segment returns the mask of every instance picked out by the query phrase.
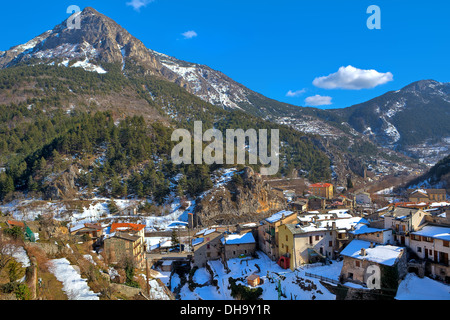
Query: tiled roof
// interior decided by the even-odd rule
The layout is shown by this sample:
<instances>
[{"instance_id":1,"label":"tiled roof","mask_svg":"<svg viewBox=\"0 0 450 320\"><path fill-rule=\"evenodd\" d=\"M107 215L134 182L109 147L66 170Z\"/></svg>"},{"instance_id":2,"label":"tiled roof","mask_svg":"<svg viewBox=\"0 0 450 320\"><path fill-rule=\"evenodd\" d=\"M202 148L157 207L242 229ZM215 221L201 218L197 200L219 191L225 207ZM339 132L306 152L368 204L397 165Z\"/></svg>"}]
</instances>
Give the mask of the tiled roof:
<instances>
[{"instance_id":1,"label":"tiled roof","mask_svg":"<svg viewBox=\"0 0 450 320\"><path fill-rule=\"evenodd\" d=\"M8 225L13 226L18 226L24 228L25 226L23 222L19 221L11 220L9 220L7 221Z\"/></svg>"},{"instance_id":2,"label":"tiled roof","mask_svg":"<svg viewBox=\"0 0 450 320\"><path fill-rule=\"evenodd\" d=\"M333 185L329 183L328 183L316 183L309 186L310 187L329 187Z\"/></svg>"},{"instance_id":3,"label":"tiled roof","mask_svg":"<svg viewBox=\"0 0 450 320\"><path fill-rule=\"evenodd\" d=\"M126 230L139 231L145 228L146 225L142 224L124 223L112 223L110 231L111 233L117 230Z\"/></svg>"}]
</instances>

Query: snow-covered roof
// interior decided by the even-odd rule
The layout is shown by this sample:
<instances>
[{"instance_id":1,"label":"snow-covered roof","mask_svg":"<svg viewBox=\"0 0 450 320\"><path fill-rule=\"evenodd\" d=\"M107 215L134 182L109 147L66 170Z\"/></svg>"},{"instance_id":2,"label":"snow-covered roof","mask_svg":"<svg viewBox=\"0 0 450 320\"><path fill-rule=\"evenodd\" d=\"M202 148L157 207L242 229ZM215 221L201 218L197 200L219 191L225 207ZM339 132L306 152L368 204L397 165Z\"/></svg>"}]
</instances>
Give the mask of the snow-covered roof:
<instances>
[{"instance_id":1,"label":"snow-covered roof","mask_svg":"<svg viewBox=\"0 0 450 320\"><path fill-rule=\"evenodd\" d=\"M349 232L356 235L363 234L373 233L378 232L382 232L388 230L386 229L382 229L369 227L368 225L360 223L359 222L356 226L355 224L355 230Z\"/></svg>"},{"instance_id":2,"label":"snow-covered roof","mask_svg":"<svg viewBox=\"0 0 450 320\"><path fill-rule=\"evenodd\" d=\"M414 232L412 232L412 234L424 236L442 240L450 241L450 228L448 227L432 226L424 226L421 230Z\"/></svg>"},{"instance_id":3,"label":"snow-covered roof","mask_svg":"<svg viewBox=\"0 0 450 320\"><path fill-rule=\"evenodd\" d=\"M327 230L327 229L323 227L317 226L315 224L311 224L307 226L298 226L297 228L301 230L301 231L306 233L309 232L319 231L323 231Z\"/></svg>"},{"instance_id":4,"label":"snow-covered roof","mask_svg":"<svg viewBox=\"0 0 450 320\"><path fill-rule=\"evenodd\" d=\"M250 228L252 227L256 227L257 225L258 224L253 222L251 223L247 223L240 226L244 227L248 227Z\"/></svg>"},{"instance_id":5,"label":"snow-covered roof","mask_svg":"<svg viewBox=\"0 0 450 320\"><path fill-rule=\"evenodd\" d=\"M227 235L221 239L222 244L230 245L239 244L245 244L254 243L256 242L251 232L248 232L244 234L233 234Z\"/></svg>"},{"instance_id":6,"label":"snow-covered roof","mask_svg":"<svg viewBox=\"0 0 450 320\"><path fill-rule=\"evenodd\" d=\"M381 208L375 211L378 212L384 211L389 209L389 207L388 206Z\"/></svg>"},{"instance_id":7,"label":"snow-covered roof","mask_svg":"<svg viewBox=\"0 0 450 320\"><path fill-rule=\"evenodd\" d=\"M326 227L327 225L331 227L333 222L336 224L336 228L339 229L343 229L350 230L352 226L355 226L360 223L363 224L368 224L368 222L366 219L359 217L350 217L352 218L341 219L337 219L325 221L322 221L318 224L322 227Z\"/></svg>"},{"instance_id":8,"label":"snow-covered roof","mask_svg":"<svg viewBox=\"0 0 450 320\"><path fill-rule=\"evenodd\" d=\"M404 248L390 245L380 245L374 244L374 248L370 248L370 242L362 240L353 240L341 251L341 255L361 260L366 260L389 266L393 266L396 262L403 252ZM361 249L365 249L366 254L361 256Z\"/></svg>"},{"instance_id":9,"label":"snow-covered roof","mask_svg":"<svg viewBox=\"0 0 450 320\"><path fill-rule=\"evenodd\" d=\"M410 193L413 194L419 192L425 194L426 196L427 192L427 191L423 189L417 189L412 192Z\"/></svg>"},{"instance_id":10,"label":"snow-covered roof","mask_svg":"<svg viewBox=\"0 0 450 320\"><path fill-rule=\"evenodd\" d=\"M192 246L198 245L202 243L203 243L204 239L205 238L195 238L197 239L193 239L192 242Z\"/></svg>"},{"instance_id":11,"label":"snow-covered roof","mask_svg":"<svg viewBox=\"0 0 450 320\"><path fill-rule=\"evenodd\" d=\"M212 233L216 231L216 229L206 229L208 228L204 229L196 233L197 237L199 235L201 235L205 236Z\"/></svg>"},{"instance_id":12,"label":"snow-covered roof","mask_svg":"<svg viewBox=\"0 0 450 320\"><path fill-rule=\"evenodd\" d=\"M283 215L286 217L291 215L295 213L294 212L285 210L282 210L265 219L267 222L272 223L276 222L282 219Z\"/></svg>"},{"instance_id":13,"label":"snow-covered roof","mask_svg":"<svg viewBox=\"0 0 450 320\"><path fill-rule=\"evenodd\" d=\"M431 203L430 206L431 207L441 207L450 206L450 202L433 202L435 203Z\"/></svg>"}]
</instances>

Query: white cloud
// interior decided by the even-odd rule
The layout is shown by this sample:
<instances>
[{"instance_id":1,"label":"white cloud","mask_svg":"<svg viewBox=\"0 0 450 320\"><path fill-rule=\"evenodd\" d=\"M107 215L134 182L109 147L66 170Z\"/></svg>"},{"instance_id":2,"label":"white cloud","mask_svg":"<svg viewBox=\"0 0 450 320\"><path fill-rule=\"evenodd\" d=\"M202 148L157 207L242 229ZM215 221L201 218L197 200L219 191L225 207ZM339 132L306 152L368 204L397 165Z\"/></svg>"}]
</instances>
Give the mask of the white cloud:
<instances>
[{"instance_id":1,"label":"white cloud","mask_svg":"<svg viewBox=\"0 0 450 320\"><path fill-rule=\"evenodd\" d=\"M301 90L294 91L290 90L286 93L286 96L289 97L297 97L301 95L307 91L305 89L301 89Z\"/></svg>"},{"instance_id":2,"label":"white cloud","mask_svg":"<svg viewBox=\"0 0 450 320\"><path fill-rule=\"evenodd\" d=\"M190 39L194 37L197 37L197 33L195 31L192 30L188 31L187 31L181 34L183 35L185 39Z\"/></svg>"},{"instance_id":3,"label":"white cloud","mask_svg":"<svg viewBox=\"0 0 450 320\"><path fill-rule=\"evenodd\" d=\"M325 89L343 89L356 90L373 88L379 85L381 85L393 80L393 76L391 72L381 73L375 70L362 70L349 65L346 67L340 67L337 72L326 76L315 78L312 84L317 87Z\"/></svg>"},{"instance_id":4,"label":"white cloud","mask_svg":"<svg viewBox=\"0 0 450 320\"><path fill-rule=\"evenodd\" d=\"M327 96L315 95L316 96L311 96L306 98L305 101L306 104L310 106L317 106L326 105L330 105L332 104L331 99L332 101L332 97Z\"/></svg>"},{"instance_id":5,"label":"white cloud","mask_svg":"<svg viewBox=\"0 0 450 320\"><path fill-rule=\"evenodd\" d=\"M154 1L155 0L131 0L131 1L126 3L126 5L131 6L132 6L134 10L139 11L140 11L140 8L143 7L147 6L148 4Z\"/></svg>"}]
</instances>

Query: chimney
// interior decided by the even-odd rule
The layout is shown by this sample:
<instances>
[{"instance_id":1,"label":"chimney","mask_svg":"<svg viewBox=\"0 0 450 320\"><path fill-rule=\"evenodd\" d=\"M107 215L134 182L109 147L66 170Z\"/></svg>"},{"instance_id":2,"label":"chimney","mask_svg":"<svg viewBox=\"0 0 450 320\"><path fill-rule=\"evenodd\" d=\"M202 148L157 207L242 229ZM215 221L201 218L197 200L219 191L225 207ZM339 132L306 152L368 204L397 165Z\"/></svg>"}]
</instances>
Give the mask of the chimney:
<instances>
[{"instance_id":1,"label":"chimney","mask_svg":"<svg viewBox=\"0 0 450 320\"><path fill-rule=\"evenodd\" d=\"M332 223L332 230L335 230L336 228L336 223L334 220Z\"/></svg>"},{"instance_id":2,"label":"chimney","mask_svg":"<svg viewBox=\"0 0 450 320\"><path fill-rule=\"evenodd\" d=\"M373 248L374 247L374 243L372 242L370 242L370 248Z\"/></svg>"},{"instance_id":3,"label":"chimney","mask_svg":"<svg viewBox=\"0 0 450 320\"><path fill-rule=\"evenodd\" d=\"M362 256L366 256L366 249L365 248L361 248L360 256L361 255Z\"/></svg>"}]
</instances>

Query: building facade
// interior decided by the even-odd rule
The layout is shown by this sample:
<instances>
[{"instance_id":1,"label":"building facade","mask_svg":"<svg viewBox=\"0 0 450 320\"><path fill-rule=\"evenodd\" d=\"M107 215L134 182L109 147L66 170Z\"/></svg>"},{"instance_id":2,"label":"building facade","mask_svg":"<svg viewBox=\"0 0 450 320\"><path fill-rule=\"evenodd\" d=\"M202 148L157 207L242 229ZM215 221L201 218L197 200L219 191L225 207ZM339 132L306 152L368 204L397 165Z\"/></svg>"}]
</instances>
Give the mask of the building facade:
<instances>
[{"instance_id":1,"label":"building facade","mask_svg":"<svg viewBox=\"0 0 450 320\"><path fill-rule=\"evenodd\" d=\"M412 232L410 238L411 238L409 247L421 259L425 260L427 272L432 275L447 283L450 283L450 227L437 226L433 225L427 225L417 231Z\"/></svg>"},{"instance_id":2,"label":"building facade","mask_svg":"<svg viewBox=\"0 0 450 320\"><path fill-rule=\"evenodd\" d=\"M334 194L334 189L332 184L328 183L316 183L309 186L309 190L311 194L316 196L321 197L328 199L332 199Z\"/></svg>"},{"instance_id":3,"label":"building facade","mask_svg":"<svg viewBox=\"0 0 450 320\"><path fill-rule=\"evenodd\" d=\"M265 253L271 260L277 260L279 256L278 233L278 228L284 224L297 223L297 214L291 211L287 211L283 210L261 221L258 227L258 245L259 249Z\"/></svg>"}]
</instances>

